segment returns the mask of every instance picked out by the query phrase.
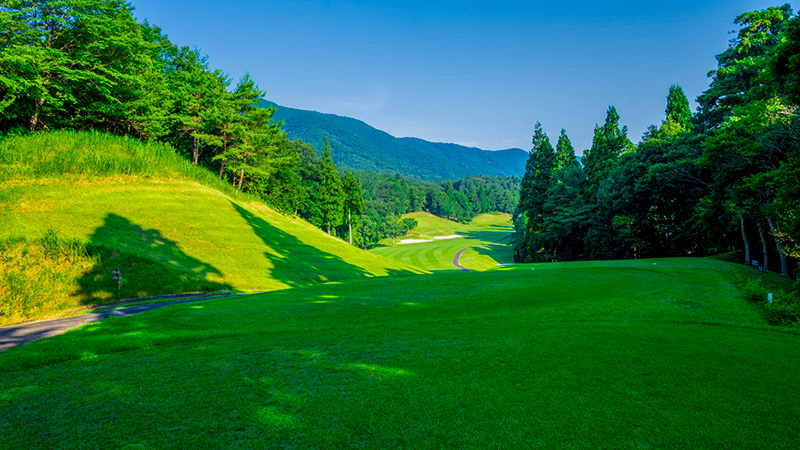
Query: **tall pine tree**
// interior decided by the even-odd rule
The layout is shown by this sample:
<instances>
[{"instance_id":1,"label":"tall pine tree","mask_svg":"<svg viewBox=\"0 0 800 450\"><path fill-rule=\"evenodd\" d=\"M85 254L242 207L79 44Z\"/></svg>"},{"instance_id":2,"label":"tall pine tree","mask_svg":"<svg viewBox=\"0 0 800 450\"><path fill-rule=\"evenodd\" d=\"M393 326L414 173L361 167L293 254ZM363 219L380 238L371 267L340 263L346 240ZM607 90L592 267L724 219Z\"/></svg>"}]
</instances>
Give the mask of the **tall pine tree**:
<instances>
[{"instance_id":1,"label":"tall pine tree","mask_svg":"<svg viewBox=\"0 0 800 450\"><path fill-rule=\"evenodd\" d=\"M518 217L515 226L517 233L515 254L517 259L522 262L529 262L539 259L549 260L549 252L544 247L543 242L539 235L542 229L543 217L543 206L546 200L546 194L551 182L553 172L556 166L556 154L546 134L542 129L541 123L537 122L535 126L532 142L533 146L526 164L526 172L522 180L520 195L519 210L525 217Z\"/></svg>"},{"instance_id":2,"label":"tall pine tree","mask_svg":"<svg viewBox=\"0 0 800 450\"><path fill-rule=\"evenodd\" d=\"M322 225L327 228L328 234L331 234L331 229L341 224L343 219L344 197L341 180L331 156L331 147L327 138L325 136L322 152L322 166L321 199Z\"/></svg>"},{"instance_id":3,"label":"tall pine tree","mask_svg":"<svg viewBox=\"0 0 800 450\"><path fill-rule=\"evenodd\" d=\"M349 239L351 246L353 243L353 230L352 225L353 221L352 214L363 214L365 210L365 205L363 199L361 186L357 178L352 173L348 172L342 180L342 186L344 198L343 206L347 216L348 232Z\"/></svg>"},{"instance_id":4,"label":"tall pine tree","mask_svg":"<svg viewBox=\"0 0 800 450\"><path fill-rule=\"evenodd\" d=\"M575 153L574 148L563 127L556 146L556 170L560 169L566 166L572 165L577 163L577 159Z\"/></svg>"},{"instance_id":5,"label":"tall pine tree","mask_svg":"<svg viewBox=\"0 0 800 450\"><path fill-rule=\"evenodd\" d=\"M603 127L597 126L595 128L591 149L585 152L582 160L588 180L585 186L585 197L586 203L591 205L597 203L597 191L602 181L606 179L616 166L619 156L625 151L633 149L633 144L627 139L627 126L619 127L619 116L614 106L609 106Z\"/></svg>"}]
</instances>

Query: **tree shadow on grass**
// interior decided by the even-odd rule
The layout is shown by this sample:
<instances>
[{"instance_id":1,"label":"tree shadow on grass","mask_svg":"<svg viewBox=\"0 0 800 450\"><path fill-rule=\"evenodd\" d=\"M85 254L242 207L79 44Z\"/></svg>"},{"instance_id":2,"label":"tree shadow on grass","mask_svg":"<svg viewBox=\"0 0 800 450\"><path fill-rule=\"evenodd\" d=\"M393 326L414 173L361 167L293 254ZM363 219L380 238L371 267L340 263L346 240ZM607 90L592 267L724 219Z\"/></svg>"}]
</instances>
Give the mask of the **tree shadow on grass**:
<instances>
[{"instance_id":1,"label":"tree shadow on grass","mask_svg":"<svg viewBox=\"0 0 800 450\"><path fill-rule=\"evenodd\" d=\"M94 304L117 299L136 298L190 292L230 291L234 289L228 284L208 279L216 277L220 278L224 275L215 267L190 256L183 252L177 243L163 236L158 230L142 228L123 217L115 214L109 214L105 217L103 225L96 229L91 237L87 249L96 262L91 270L84 274L79 281L80 289L76 295L82 297L82 304ZM121 272L123 279L118 290L117 281L112 278L112 271L118 268Z\"/></svg>"},{"instance_id":2,"label":"tree shadow on grass","mask_svg":"<svg viewBox=\"0 0 800 450\"><path fill-rule=\"evenodd\" d=\"M272 262L273 268L270 274L272 278L292 287L303 286L323 282L371 277L375 276L361 267L347 262L340 257L323 251L272 225L260 217L243 208L235 203L231 202L232 206L247 222L256 234L273 252L265 252L265 256ZM386 269L388 275L410 275L414 272Z\"/></svg>"}]
</instances>

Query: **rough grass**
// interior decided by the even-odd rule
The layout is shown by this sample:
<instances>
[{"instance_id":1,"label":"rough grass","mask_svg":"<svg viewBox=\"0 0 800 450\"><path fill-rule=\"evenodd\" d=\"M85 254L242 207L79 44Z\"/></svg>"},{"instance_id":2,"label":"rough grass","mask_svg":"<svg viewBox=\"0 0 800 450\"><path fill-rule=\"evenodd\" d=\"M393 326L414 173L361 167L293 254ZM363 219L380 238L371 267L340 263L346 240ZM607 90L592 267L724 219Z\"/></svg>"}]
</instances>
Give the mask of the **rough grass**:
<instances>
[{"instance_id":1,"label":"rough grass","mask_svg":"<svg viewBox=\"0 0 800 450\"><path fill-rule=\"evenodd\" d=\"M0 181L15 181L59 177L69 175L94 178L128 175L143 177L168 177L195 181L223 192L233 194L232 188L205 169L188 164L185 158L177 154L171 147L156 142L144 142L131 138L113 136L94 131L87 132L56 131L13 137L0 140Z\"/></svg>"},{"instance_id":2,"label":"rough grass","mask_svg":"<svg viewBox=\"0 0 800 450\"><path fill-rule=\"evenodd\" d=\"M733 264L706 259L521 265L477 273L450 272L419 276L329 283L236 299L170 307L133 317L115 318L0 354L0 425L3 448L420 448L682 448L794 449L800 435L800 371L800 335L767 325L759 308L743 299L732 281Z\"/></svg>"},{"instance_id":3,"label":"rough grass","mask_svg":"<svg viewBox=\"0 0 800 450\"><path fill-rule=\"evenodd\" d=\"M0 142L0 173L15 176L0 183L0 244L5 250L0 258L0 324L45 317L82 306L118 299L187 292L220 291L264 291L335 280L421 272L402 264L364 252L329 236L298 218L283 216L250 197L236 195L226 184L184 160L167 147L92 133L56 133L8 139ZM48 235L59 245L80 250L68 257L47 255ZM124 275L120 291L110 272L118 267Z\"/></svg>"},{"instance_id":4,"label":"rough grass","mask_svg":"<svg viewBox=\"0 0 800 450\"><path fill-rule=\"evenodd\" d=\"M479 215L469 224L461 224L437 217L427 213L414 213L403 216L415 218L418 222L418 226L404 238L413 239L430 239L434 241L409 244L399 244L392 247L387 245L369 250L373 253L430 271L459 270L451 263L458 250L468 247L479 246L465 251L460 259L460 264L468 269L482 271L513 262L513 253L508 239L503 240L514 231L509 215L500 213ZM462 238L435 240L435 236L461 235ZM490 245L502 239L502 243Z\"/></svg>"}]
</instances>

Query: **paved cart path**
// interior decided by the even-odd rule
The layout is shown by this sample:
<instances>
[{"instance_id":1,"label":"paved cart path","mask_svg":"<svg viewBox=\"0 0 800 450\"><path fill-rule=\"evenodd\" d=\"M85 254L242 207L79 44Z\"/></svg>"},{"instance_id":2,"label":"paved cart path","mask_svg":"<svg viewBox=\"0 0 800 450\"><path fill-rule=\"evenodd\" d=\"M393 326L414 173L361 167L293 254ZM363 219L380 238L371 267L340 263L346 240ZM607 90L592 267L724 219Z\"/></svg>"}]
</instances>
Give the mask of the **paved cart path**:
<instances>
[{"instance_id":1,"label":"paved cart path","mask_svg":"<svg viewBox=\"0 0 800 450\"><path fill-rule=\"evenodd\" d=\"M510 234L495 242L490 243L471 246L463 248L457 251L451 263L457 268L463 271L469 271L469 269L459 264L459 260L463 252L471 248L480 247L491 245L498 244L511 237Z\"/></svg>"},{"instance_id":2,"label":"paved cart path","mask_svg":"<svg viewBox=\"0 0 800 450\"><path fill-rule=\"evenodd\" d=\"M66 318L28 323L0 328L0 352L24 344L60 334L88 323L97 322L111 316L120 317L138 314L147 311L167 306L213 299L238 296L247 294L229 294L223 295L194 297L189 299L177 300L121 307L106 311L89 313ZM107 305L98 305L92 308L94 309L110 306L118 303ZM139 299L139 301L153 300L153 297L148 299ZM124 303L131 303L131 300Z\"/></svg>"}]
</instances>

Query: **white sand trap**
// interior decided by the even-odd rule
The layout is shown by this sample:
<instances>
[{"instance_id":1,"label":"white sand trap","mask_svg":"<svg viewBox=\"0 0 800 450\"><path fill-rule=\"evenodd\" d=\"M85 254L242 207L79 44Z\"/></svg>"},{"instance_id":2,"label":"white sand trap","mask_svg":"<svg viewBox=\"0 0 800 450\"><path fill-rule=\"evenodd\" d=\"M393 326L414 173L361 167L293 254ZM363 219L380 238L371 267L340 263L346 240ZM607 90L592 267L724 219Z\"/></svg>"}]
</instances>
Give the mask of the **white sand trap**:
<instances>
[{"instance_id":1,"label":"white sand trap","mask_svg":"<svg viewBox=\"0 0 800 450\"><path fill-rule=\"evenodd\" d=\"M410 244L417 243L432 242L432 240L422 239L404 239L398 242L398 244Z\"/></svg>"},{"instance_id":2,"label":"white sand trap","mask_svg":"<svg viewBox=\"0 0 800 450\"><path fill-rule=\"evenodd\" d=\"M451 239L464 237L460 235L450 235L448 236L439 236L433 238L435 239L440 240L447 239Z\"/></svg>"}]
</instances>

